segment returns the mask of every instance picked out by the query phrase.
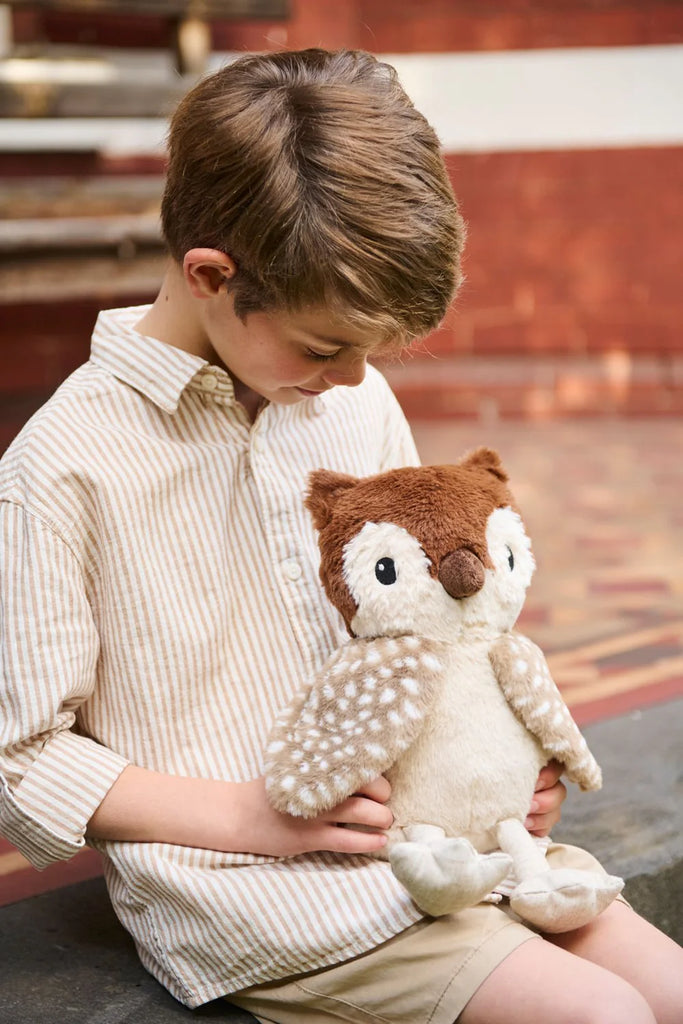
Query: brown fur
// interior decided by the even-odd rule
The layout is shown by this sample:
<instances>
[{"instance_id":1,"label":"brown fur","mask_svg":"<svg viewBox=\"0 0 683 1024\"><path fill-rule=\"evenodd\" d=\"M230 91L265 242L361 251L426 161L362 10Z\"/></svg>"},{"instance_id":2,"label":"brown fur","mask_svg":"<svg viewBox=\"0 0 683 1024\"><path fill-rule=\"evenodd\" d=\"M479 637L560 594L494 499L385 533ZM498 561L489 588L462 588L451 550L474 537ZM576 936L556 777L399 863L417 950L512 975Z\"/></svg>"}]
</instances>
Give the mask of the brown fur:
<instances>
[{"instance_id":1,"label":"brown fur","mask_svg":"<svg viewBox=\"0 0 683 1024\"><path fill-rule=\"evenodd\" d=\"M363 51L309 49L244 55L200 80L181 101L171 122L167 179L161 208L162 230L172 256L181 265L186 252L196 247L214 248L231 256L238 270L228 283L238 317L259 310L280 311L322 306L395 351L434 329L444 317L460 278L460 259L465 232L435 132L407 97L393 68Z\"/></svg>"},{"instance_id":2,"label":"brown fur","mask_svg":"<svg viewBox=\"0 0 683 1024\"><path fill-rule=\"evenodd\" d=\"M311 473L306 503L320 534L321 565L320 576L327 595L343 616L348 628L357 608L342 577L342 554L344 546L368 522L390 522L400 526L419 539L431 563L430 572L437 577L441 559L460 548L471 550L487 568L491 566L485 536L488 517L495 508L510 505L514 502L507 486L507 475L496 452L480 447L454 465L401 468L371 477L359 479L322 470Z\"/></svg>"}]
</instances>

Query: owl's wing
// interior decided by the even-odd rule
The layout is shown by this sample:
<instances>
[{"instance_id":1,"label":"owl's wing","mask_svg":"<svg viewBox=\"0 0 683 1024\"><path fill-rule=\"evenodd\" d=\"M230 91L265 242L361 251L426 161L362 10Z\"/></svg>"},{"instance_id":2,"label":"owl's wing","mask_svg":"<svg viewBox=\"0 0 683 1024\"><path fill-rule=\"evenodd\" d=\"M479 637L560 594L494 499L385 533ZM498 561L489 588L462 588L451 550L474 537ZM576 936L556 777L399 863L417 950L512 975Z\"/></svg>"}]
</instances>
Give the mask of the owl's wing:
<instances>
[{"instance_id":1,"label":"owl's wing","mask_svg":"<svg viewBox=\"0 0 683 1024\"><path fill-rule=\"evenodd\" d=\"M307 818L332 808L389 768L420 732L442 669L438 643L414 635L392 638L354 639L337 650L314 679L313 684L280 714L270 735L266 757L266 785L270 802L280 811Z\"/></svg>"},{"instance_id":2,"label":"owl's wing","mask_svg":"<svg viewBox=\"0 0 683 1024\"><path fill-rule=\"evenodd\" d=\"M571 715L556 685L552 679L543 653L532 641L519 634L506 634L492 645L489 655L498 682L515 715L531 733L535 735L550 758L555 758L565 766L567 777L585 790L598 790L602 783L601 771Z\"/></svg>"}]
</instances>

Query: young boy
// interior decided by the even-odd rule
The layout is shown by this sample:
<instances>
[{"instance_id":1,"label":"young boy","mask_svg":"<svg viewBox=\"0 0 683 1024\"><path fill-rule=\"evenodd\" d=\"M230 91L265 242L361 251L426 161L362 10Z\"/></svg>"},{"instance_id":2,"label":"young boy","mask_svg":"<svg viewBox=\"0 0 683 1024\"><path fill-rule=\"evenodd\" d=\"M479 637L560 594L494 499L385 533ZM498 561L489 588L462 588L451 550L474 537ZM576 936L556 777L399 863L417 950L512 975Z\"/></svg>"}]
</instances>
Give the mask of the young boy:
<instances>
[{"instance_id":1,"label":"young boy","mask_svg":"<svg viewBox=\"0 0 683 1024\"><path fill-rule=\"evenodd\" d=\"M380 848L391 821L384 778L312 822L291 819L270 809L261 778L265 740L277 712L345 635L318 584L316 538L301 499L309 471L319 466L363 476L417 460L409 429L385 382L365 359L428 333L442 318L456 286L463 230L434 133L406 98L390 69L365 53L309 51L243 58L198 85L181 104L171 127L169 172L162 213L171 262L153 306L102 313L93 333L91 360L70 377L16 439L0 466L3 644L0 826L37 867L72 856L87 841L102 853L112 901L148 969L189 1007L226 995L265 1021L530 1024L535 1021L674 1024L683 1009L683 958L679 949L620 902L579 933L544 940L489 903L438 921L423 918L384 863L364 855ZM542 835L559 816L559 768L549 767L542 776L529 828ZM553 862L588 862L582 850L551 847ZM342 824L371 826L369 832L337 827Z\"/></svg>"}]
</instances>

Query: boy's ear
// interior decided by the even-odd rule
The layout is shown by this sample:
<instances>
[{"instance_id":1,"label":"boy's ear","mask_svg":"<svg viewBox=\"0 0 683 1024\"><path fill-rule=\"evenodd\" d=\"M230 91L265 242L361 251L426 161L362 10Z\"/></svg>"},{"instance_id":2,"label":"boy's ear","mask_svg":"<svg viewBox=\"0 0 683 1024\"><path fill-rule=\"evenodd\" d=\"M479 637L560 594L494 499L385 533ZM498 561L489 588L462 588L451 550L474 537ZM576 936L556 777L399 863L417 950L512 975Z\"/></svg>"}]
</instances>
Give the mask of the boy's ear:
<instances>
[{"instance_id":1,"label":"boy's ear","mask_svg":"<svg viewBox=\"0 0 683 1024\"><path fill-rule=\"evenodd\" d=\"M358 481L355 477L322 469L314 471L309 475L308 488L305 499L305 505L311 513L315 527L320 532L330 520L336 500L341 493L355 486Z\"/></svg>"},{"instance_id":2,"label":"boy's ear","mask_svg":"<svg viewBox=\"0 0 683 1024\"><path fill-rule=\"evenodd\" d=\"M186 253L183 260L183 274L192 294L196 298L211 298L218 294L226 281L234 277L237 269L234 260L227 254L219 250L207 248L193 248Z\"/></svg>"}]
</instances>

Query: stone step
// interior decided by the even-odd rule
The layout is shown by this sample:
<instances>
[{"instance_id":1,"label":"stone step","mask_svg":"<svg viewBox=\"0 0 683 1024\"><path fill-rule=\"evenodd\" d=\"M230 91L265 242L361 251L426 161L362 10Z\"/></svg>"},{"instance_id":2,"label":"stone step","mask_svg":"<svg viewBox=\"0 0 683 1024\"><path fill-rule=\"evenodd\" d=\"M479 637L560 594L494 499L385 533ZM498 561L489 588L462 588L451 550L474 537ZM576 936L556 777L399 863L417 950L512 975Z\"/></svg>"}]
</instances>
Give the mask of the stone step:
<instances>
[{"instance_id":1,"label":"stone step","mask_svg":"<svg viewBox=\"0 0 683 1024\"><path fill-rule=\"evenodd\" d=\"M50 277L49 263L54 253L80 254L113 251L128 259L142 249L159 249L162 245L159 220L159 208L163 180L157 175L86 176L67 175L42 177L34 176L0 179L0 257L4 259L0 271L0 301L9 302L16 294L13 286L18 283L23 293L30 294L33 281L37 282L39 295L45 296L45 279ZM76 268L67 261L62 268L63 287L68 291L70 273ZM23 260L19 276L12 261L18 258ZM81 287L94 275L87 273Z\"/></svg>"},{"instance_id":2,"label":"stone step","mask_svg":"<svg viewBox=\"0 0 683 1024\"><path fill-rule=\"evenodd\" d=\"M161 117L169 113L187 90L187 86L182 80L156 83L150 83L143 80L109 81L46 81L37 76L31 76L21 81L11 82L0 80L0 117L5 119L18 118L151 117Z\"/></svg>"},{"instance_id":3,"label":"stone step","mask_svg":"<svg viewBox=\"0 0 683 1024\"><path fill-rule=\"evenodd\" d=\"M50 49L33 51L30 56L14 56L0 62L0 118L8 119L3 134L12 133L12 118L154 117L165 117L195 80L192 76L177 74L171 56L162 52L150 54L138 53L119 55L113 58L104 51L85 51L81 53L69 49Z\"/></svg>"},{"instance_id":4,"label":"stone step","mask_svg":"<svg viewBox=\"0 0 683 1024\"><path fill-rule=\"evenodd\" d=\"M586 740L603 770L603 790L594 794L581 794L571 785L563 810L561 826L553 832L555 840L575 843L591 850L609 871L626 879L625 895L637 910L677 942L683 945L683 756L679 733L683 724L683 698L587 726L583 730Z\"/></svg>"},{"instance_id":5,"label":"stone step","mask_svg":"<svg viewBox=\"0 0 683 1024\"><path fill-rule=\"evenodd\" d=\"M182 74L201 74L205 71L214 38L227 30L228 35L246 19L248 26L263 19L285 19L290 13L290 0L143 0L42 0L38 5L31 0L12 0L0 7L0 55L10 54L16 57L51 54L50 39L71 39L74 53L88 55L94 39L111 49L127 48L160 49L171 57L175 69ZM12 115L16 109L35 109L34 104L54 112L57 116L66 108L84 109L85 104L92 110L92 102L79 86L70 89L60 82L54 90L44 90L44 79L40 79L37 90L34 82L29 83L29 89L7 94L0 87L0 106L4 100ZM102 81L97 78L94 89L103 107L115 107L122 102L120 94L100 88ZM126 89L124 103L137 107L146 100ZM155 102L151 94L146 98L149 104Z\"/></svg>"},{"instance_id":6,"label":"stone step","mask_svg":"<svg viewBox=\"0 0 683 1024\"><path fill-rule=\"evenodd\" d=\"M46 250L62 251L67 250L114 249L125 255L132 255L142 247L159 247L162 243L160 235L158 215L142 214L111 217L104 216L92 217L17 219L0 223L0 254L12 255L34 253L44 254Z\"/></svg>"},{"instance_id":7,"label":"stone step","mask_svg":"<svg viewBox=\"0 0 683 1024\"><path fill-rule=\"evenodd\" d=\"M165 1024L209 1020L221 1024L257 1024L253 1016L219 999L194 1012L179 1004L140 965L132 942L117 920L108 899L103 878L96 878L0 908L0 987L2 994L0 1017L4 1024L36 1024L40 1021L82 1024L142 1021L146 1024Z\"/></svg>"},{"instance_id":8,"label":"stone step","mask_svg":"<svg viewBox=\"0 0 683 1024\"><path fill-rule=\"evenodd\" d=\"M24 287L30 288L31 279L44 277L43 264L48 253L113 250L129 257L142 248L158 249L162 244L159 221L159 206L163 180L155 175L85 177L30 177L0 180L0 257L30 257L34 263L23 263ZM6 302L12 294L8 280L1 281L12 266L6 261L0 270L1 294ZM68 278L70 263L64 264L64 276Z\"/></svg>"},{"instance_id":9,"label":"stone step","mask_svg":"<svg viewBox=\"0 0 683 1024\"><path fill-rule=\"evenodd\" d=\"M114 249L125 255L132 255L142 247L160 247L162 243L160 235L158 215L142 214L111 217L106 216L69 218L60 217L40 219L17 219L0 223L0 254L13 255L35 253L45 254L46 250L62 251L67 250Z\"/></svg>"},{"instance_id":10,"label":"stone step","mask_svg":"<svg viewBox=\"0 0 683 1024\"><path fill-rule=\"evenodd\" d=\"M17 219L45 219L96 216L110 217L153 213L157 214L163 187L163 177L159 174L95 174L62 173L58 175L42 175L30 172L31 166L35 172L35 162L31 162L20 175L0 177L0 223Z\"/></svg>"}]
</instances>

